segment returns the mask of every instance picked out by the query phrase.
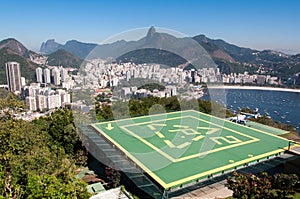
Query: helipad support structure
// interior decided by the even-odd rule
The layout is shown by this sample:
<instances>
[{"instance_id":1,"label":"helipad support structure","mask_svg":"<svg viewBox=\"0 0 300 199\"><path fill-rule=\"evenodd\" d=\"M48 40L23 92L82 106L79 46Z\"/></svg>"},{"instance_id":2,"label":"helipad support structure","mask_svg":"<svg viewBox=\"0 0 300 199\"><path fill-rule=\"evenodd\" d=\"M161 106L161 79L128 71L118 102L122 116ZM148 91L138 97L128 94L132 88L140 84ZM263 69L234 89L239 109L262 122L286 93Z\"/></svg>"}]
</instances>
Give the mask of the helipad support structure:
<instances>
[{"instance_id":1,"label":"helipad support structure","mask_svg":"<svg viewBox=\"0 0 300 199\"><path fill-rule=\"evenodd\" d=\"M192 110L161 114L92 124L94 128L157 182L162 187L166 190L209 177L216 174L225 172L239 166L251 164L253 162L276 155L286 150L289 144L288 140L269 133L241 125Z\"/></svg>"}]
</instances>

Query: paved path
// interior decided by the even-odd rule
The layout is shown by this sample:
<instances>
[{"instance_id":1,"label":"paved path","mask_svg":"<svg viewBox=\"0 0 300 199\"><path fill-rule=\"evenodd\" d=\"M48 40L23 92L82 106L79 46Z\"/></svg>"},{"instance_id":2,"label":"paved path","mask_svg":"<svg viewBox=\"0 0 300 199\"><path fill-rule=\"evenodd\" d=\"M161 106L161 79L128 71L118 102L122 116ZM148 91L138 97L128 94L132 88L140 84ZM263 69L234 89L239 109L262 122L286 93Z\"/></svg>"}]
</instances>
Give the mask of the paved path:
<instances>
[{"instance_id":1,"label":"paved path","mask_svg":"<svg viewBox=\"0 0 300 199\"><path fill-rule=\"evenodd\" d=\"M178 197L174 197L173 199L214 199L218 199L225 198L231 196L232 196L232 191L225 187L224 183L225 185L226 180L225 180L218 182L204 187L190 192L185 194Z\"/></svg>"}]
</instances>

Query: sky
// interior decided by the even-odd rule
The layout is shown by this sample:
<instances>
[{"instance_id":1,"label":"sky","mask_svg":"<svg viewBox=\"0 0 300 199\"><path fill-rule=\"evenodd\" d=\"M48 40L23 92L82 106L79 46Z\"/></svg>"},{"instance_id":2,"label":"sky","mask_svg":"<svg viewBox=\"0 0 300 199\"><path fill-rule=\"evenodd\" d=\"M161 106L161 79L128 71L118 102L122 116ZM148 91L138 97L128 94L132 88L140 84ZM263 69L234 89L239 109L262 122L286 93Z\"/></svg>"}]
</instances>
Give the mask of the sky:
<instances>
[{"instance_id":1,"label":"sky","mask_svg":"<svg viewBox=\"0 0 300 199\"><path fill-rule=\"evenodd\" d=\"M37 0L6 0L0 2L0 22L1 26L0 39L15 38L31 50L38 51L42 42L52 38L63 45L66 41L74 39L83 42L100 43L114 35L133 29L154 26L174 30L189 36L203 34L212 39L221 39L236 45L260 50L267 49L279 50L290 53L300 53L300 1L294 0L193 0L90 0L83 1L79 0L53 0L49 1Z\"/></svg>"}]
</instances>

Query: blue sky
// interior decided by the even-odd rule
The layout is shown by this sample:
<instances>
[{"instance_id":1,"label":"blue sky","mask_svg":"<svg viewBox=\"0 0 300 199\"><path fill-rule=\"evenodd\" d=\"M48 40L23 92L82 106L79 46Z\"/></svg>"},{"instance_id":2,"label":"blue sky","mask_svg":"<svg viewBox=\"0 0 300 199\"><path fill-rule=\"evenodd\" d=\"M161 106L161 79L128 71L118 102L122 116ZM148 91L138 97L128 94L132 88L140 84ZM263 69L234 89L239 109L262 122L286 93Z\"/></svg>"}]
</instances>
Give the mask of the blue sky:
<instances>
[{"instance_id":1,"label":"blue sky","mask_svg":"<svg viewBox=\"0 0 300 199\"><path fill-rule=\"evenodd\" d=\"M74 39L85 42L92 42L99 43L111 36L127 30L138 28L149 27L152 25L175 30L192 37L201 33L211 38L219 38L234 44L255 49L279 49L294 52L300 52L300 1L294 0L242 0L238 1L230 0L129 0L98 0L83 1L77 0L70 1L64 0L56 0L46 1L28 0L24 1L10 0L10 1L0 1L0 22L1 26L0 37L1 40L6 38L13 37L20 41L27 47L33 50L38 50L42 42L48 39L54 38L58 43L64 43L68 40Z\"/></svg>"}]
</instances>

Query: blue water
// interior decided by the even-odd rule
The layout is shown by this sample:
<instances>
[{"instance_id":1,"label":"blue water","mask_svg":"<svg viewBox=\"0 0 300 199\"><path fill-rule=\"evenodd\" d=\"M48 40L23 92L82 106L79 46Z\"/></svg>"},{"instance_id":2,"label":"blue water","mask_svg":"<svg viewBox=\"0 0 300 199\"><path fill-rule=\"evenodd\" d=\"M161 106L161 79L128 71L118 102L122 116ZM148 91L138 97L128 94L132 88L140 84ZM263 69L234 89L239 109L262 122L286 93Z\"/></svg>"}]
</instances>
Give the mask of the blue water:
<instances>
[{"instance_id":1,"label":"blue water","mask_svg":"<svg viewBox=\"0 0 300 199\"><path fill-rule=\"evenodd\" d=\"M247 90L229 89L225 89L226 98L221 96L223 92L217 92L215 91L211 92L214 96L210 98L219 103L226 104L227 108L234 112L238 110L238 108L245 108L247 107L254 110L258 108L260 114L267 114L271 116L274 121L279 121L283 123L290 124L296 127L299 134L300 130L300 93L288 92L277 91L255 90ZM209 92L210 91L206 91L204 96L200 99L210 99Z\"/></svg>"}]
</instances>

